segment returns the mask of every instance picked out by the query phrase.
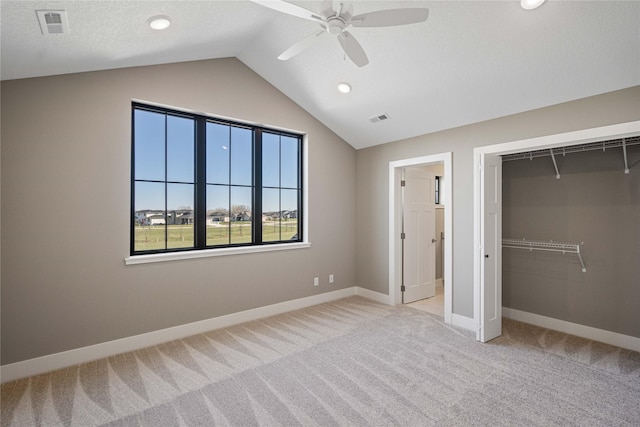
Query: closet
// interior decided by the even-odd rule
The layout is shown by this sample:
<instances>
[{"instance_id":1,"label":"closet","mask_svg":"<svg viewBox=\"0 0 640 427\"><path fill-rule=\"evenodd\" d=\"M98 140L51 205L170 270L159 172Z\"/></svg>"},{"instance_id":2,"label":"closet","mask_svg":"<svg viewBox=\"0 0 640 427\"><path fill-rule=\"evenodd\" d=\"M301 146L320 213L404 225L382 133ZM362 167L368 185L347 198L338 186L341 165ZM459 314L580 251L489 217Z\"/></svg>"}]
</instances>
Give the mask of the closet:
<instances>
[{"instance_id":1,"label":"closet","mask_svg":"<svg viewBox=\"0 0 640 427\"><path fill-rule=\"evenodd\" d=\"M505 155L502 164L502 301L504 307L640 338L640 215L640 136L581 145Z\"/></svg>"}]
</instances>

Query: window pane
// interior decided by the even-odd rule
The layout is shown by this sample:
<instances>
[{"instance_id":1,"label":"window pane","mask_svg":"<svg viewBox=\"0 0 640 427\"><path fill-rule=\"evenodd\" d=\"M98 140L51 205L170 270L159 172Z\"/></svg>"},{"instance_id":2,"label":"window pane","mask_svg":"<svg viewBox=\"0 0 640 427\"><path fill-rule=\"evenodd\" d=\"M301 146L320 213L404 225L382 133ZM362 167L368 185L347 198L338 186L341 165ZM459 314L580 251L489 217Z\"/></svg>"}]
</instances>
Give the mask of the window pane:
<instances>
[{"instance_id":1,"label":"window pane","mask_svg":"<svg viewBox=\"0 0 640 427\"><path fill-rule=\"evenodd\" d=\"M263 242L281 241L280 232L280 221L281 217L280 206L280 189L263 189L263 214L264 220L262 224L262 238Z\"/></svg>"},{"instance_id":2,"label":"window pane","mask_svg":"<svg viewBox=\"0 0 640 427\"><path fill-rule=\"evenodd\" d=\"M232 244L244 243L248 243L252 241L252 228L251 224L252 214L251 210L252 200L252 189L248 187L231 187L231 236L230 240Z\"/></svg>"},{"instance_id":3,"label":"window pane","mask_svg":"<svg viewBox=\"0 0 640 427\"><path fill-rule=\"evenodd\" d=\"M172 181L194 183L194 163L195 141L195 124L193 119L171 116L167 116L167 180Z\"/></svg>"},{"instance_id":4,"label":"window pane","mask_svg":"<svg viewBox=\"0 0 640 427\"><path fill-rule=\"evenodd\" d=\"M135 132L134 136L135 144L134 148L135 154L135 179L152 180L165 180L165 115L163 114L139 110L134 110Z\"/></svg>"},{"instance_id":5,"label":"window pane","mask_svg":"<svg viewBox=\"0 0 640 427\"><path fill-rule=\"evenodd\" d=\"M135 182L135 204L134 209L135 213L134 230L134 251L140 251L165 249L165 226L166 222L165 209L165 183Z\"/></svg>"},{"instance_id":6,"label":"window pane","mask_svg":"<svg viewBox=\"0 0 640 427\"><path fill-rule=\"evenodd\" d=\"M281 137L281 186L289 188L299 188L298 177L299 165L298 167L299 159L299 142L297 138L287 137Z\"/></svg>"},{"instance_id":7,"label":"window pane","mask_svg":"<svg viewBox=\"0 0 640 427\"><path fill-rule=\"evenodd\" d=\"M194 184L167 184L167 248L173 248L194 247L194 214L192 206L194 205Z\"/></svg>"},{"instance_id":8,"label":"window pane","mask_svg":"<svg viewBox=\"0 0 640 427\"><path fill-rule=\"evenodd\" d=\"M262 164L263 186L270 187L280 187L280 136L264 132L266 133L263 133L262 146L262 157L263 159Z\"/></svg>"},{"instance_id":9,"label":"window pane","mask_svg":"<svg viewBox=\"0 0 640 427\"><path fill-rule=\"evenodd\" d=\"M220 245L228 245L230 241L229 238L230 220L229 215L229 193L230 189L228 186L212 185L207 185L207 213L206 217L207 237L207 246Z\"/></svg>"},{"instance_id":10,"label":"window pane","mask_svg":"<svg viewBox=\"0 0 640 427\"><path fill-rule=\"evenodd\" d=\"M283 189L281 192L281 207L282 211L281 218L281 240L290 240L297 237L298 233L298 200L299 190L291 190Z\"/></svg>"},{"instance_id":11,"label":"window pane","mask_svg":"<svg viewBox=\"0 0 640 427\"><path fill-rule=\"evenodd\" d=\"M252 131L249 129L231 127L231 184L238 185L252 185Z\"/></svg>"},{"instance_id":12,"label":"window pane","mask_svg":"<svg viewBox=\"0 0 640 427\"><path fill-rule=\"evenodd\" d=\"M206 127L207 177L207 183L216 184L229 184L229 163L230 135L230 128L229 126L212 123L207 123Z\"/></svg>"}]
</instances>

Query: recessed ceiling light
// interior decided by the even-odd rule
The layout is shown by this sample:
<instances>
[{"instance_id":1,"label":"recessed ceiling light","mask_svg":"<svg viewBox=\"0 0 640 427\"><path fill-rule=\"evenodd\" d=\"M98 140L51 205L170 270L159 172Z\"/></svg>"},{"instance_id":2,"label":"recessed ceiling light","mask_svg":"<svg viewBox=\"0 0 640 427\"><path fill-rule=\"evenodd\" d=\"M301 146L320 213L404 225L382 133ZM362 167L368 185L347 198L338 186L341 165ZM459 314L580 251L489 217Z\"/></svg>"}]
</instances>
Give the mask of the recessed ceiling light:
<instances>
[{"instance_id":1,"label":"recessed ceiling light","mask_svg":"<svg viewBox=\"0 0 640 427\"><path fill-rule=\"evenodd\" d=\"M340 82L337 87L339 92L347 94L351 92L352 88L350 84L346 82Z\"/></svg>"},{"instance_id":2,"label":"recessed ceiling light","mask_svg":"<svg viewBox=\"0 0 640 427\"><path fill-rule=\"evenodd\" d=\"M169 27L171 23L170 18L167 16L154 16L147 21L150 27L155 30L163 30Z\"/></svg>"},{"instance_id":3,"label":"recessed ceiling light","mask_svg":"<svg viewBox=\"0 0 640 427\"><path fill-rule=\"evenodd\" d=\"M535 9L541 6L546 0L521 0L521 5L523 9L530 10Z\"/></svg>"}]
</instances>

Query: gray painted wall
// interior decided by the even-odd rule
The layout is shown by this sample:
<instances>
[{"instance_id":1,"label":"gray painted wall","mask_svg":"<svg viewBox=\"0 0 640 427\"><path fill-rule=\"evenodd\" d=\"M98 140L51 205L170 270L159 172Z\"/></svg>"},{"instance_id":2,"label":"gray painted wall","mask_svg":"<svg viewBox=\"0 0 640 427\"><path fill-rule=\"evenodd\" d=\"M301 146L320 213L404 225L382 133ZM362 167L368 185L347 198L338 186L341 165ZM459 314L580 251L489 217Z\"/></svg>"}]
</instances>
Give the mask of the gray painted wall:
<instances>
[{"instance_id":1,"label":"gray painted wall","mask_svg":"<svg viewBox=\"0 0 640 427\"><path fill-rule=\"evenodd\" d=\"M599 150L556 157L561 177L557 181L551 157L503 162L503 236L533 240L585 242L581 249L587 272L583 274L577 256L509 249L503 249L503 306L636 337L640 337L640 197L640 146L631 146L627 151L631 174L625 175L622 149Z\"/></svg>"},{"instance_id":2,"label":"gray painted wall","mask_svg":"<svg viewBox=\"0 0 640 427\"><path fill-rule=\"evenodd\" d=\"M435 231L436 245L435 252L435 263L436 279L443 279L443 242L440 237L442 232L444 232L444 210L440 205L436 205L435 218ZM426 170L432 173L436 176L444 177L444 163L424 166Z\"/></svg>"},{"instance_id":3,"label":"gray painted wall","mask_svg":"<svg viewBox=\"0 0 640 427\"><path fill-rule=\"evenodd\" d=\"M2 142L2 270L1 307L2 365L19 361L356 285L355 278L355 188L356 154L354 149L235 58L1 82ZM129 252L131 117L130 107L132 98L202 112L307 132L309 144L309 234L312 247L308 249L128 266L122 262ZM313 287L313 276L321 277L321 286ZM334 273L335 283L328 285L328 275Z\"/></svg>"},{"instance_id":4,"label":"gray painted wall","mask_svg":"<svg viewBox=\"0 0 640 427\"><path fill-rule=\"evenodd\" d=\"M357 267L357 281L359 285L383 293L388 294L388 209L388 162L446 152L453 152L453 201L447 201L447 209L452 208L453 224L452 240L453 248L453 313L468 317L474 317L473 298L473 147L482 146L632 121L640 119L640 86L623 90L453 129L364 149L357 152L357 212L358 216Z\"/></svg>"}]
</instances>

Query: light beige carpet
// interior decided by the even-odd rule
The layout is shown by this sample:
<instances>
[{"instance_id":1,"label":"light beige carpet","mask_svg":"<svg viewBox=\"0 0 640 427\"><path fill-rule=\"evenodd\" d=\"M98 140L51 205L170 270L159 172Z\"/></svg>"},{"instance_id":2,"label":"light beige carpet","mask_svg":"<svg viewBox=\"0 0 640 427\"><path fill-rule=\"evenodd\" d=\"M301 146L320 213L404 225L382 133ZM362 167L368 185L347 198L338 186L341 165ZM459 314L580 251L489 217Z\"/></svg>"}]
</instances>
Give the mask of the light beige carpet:
<instances>
[{"instance_id":1,"label":"light beige carpet","mask_svg":"<svg viewBox=\"0 0 640 427\"><path fill-rule=\"evenodd\" d=\"M98 425L121 426L280 426L430 426L488 425L493 426L640 426L640 354L511 321L505 321L504 336L487 344L477 343L469 333L442 323L438 317L407 307L387 307L359 297L353 297L219 330L2 385L2 426L87 426Z\"/></svg>"},{"instance_id":2,"label":"light beige carpet","mask_svg":"<svg viewBox=\"0 0 640 427\"><path fill-rule=\"evenodd\" d=\"M435 296L410 303L405 305L410 307L440 316L442 319L444 316L444 286L436 286L436 292Z\"/></svg>"}]
</instances>

